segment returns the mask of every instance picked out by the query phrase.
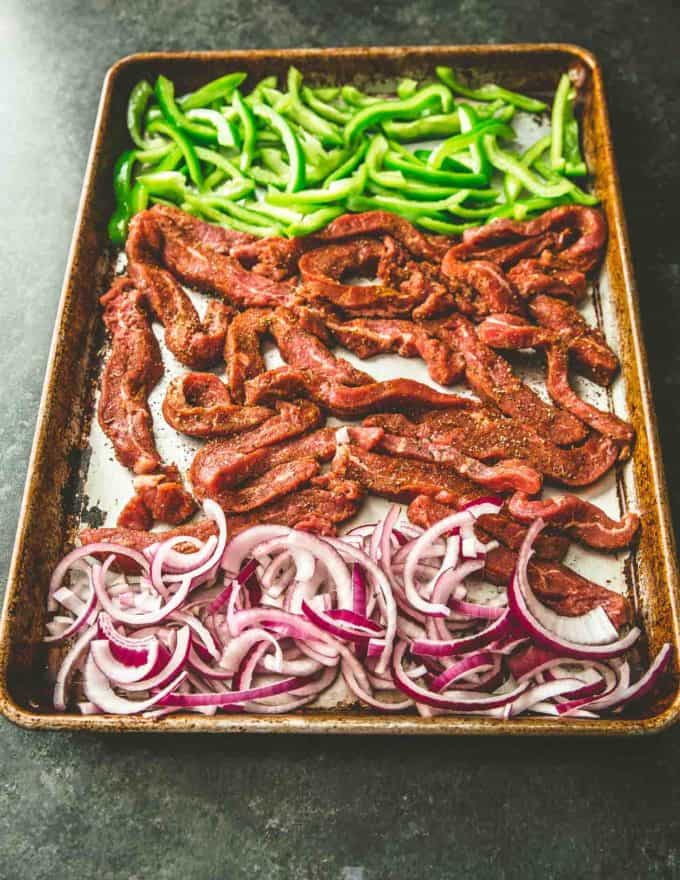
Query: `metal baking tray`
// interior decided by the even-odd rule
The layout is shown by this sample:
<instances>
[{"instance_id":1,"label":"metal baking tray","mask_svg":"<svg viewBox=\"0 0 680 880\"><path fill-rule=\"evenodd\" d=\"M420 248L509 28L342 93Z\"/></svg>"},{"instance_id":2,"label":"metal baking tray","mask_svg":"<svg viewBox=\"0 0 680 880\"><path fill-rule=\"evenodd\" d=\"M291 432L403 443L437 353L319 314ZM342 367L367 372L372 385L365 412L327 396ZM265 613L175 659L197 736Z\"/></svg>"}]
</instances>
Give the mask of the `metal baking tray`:
<instances>
[{"instance_id":1,"label":"metal baking tray","mask_svg":"<svg viewBox=\"0 0 680 880\"><path fill-rule=\"evenodd\" d=\"M19 522L0 631L0 710L13 722L29 728L112 731L369 733L444 734L625 735L659 731L674 722L680 713L678 571L634 281L600 67L589 51L566 44L520 44L516 45L366 48L188 53L143 53L124 58L111 68L104 83L55 329ZM49 707L48 653L41 640L45 622L45 599L51 570L73 540L84 511L106 466L92 417L103 339L98 301L112 270L105 226L113 208L111 186L113 161L127 143L125 108L130 89L137 80L166 74L184 91L229 71L246 70L253 81L268 74L283 74L291 63L320 83L355 81L362 85L406 76L431 76L436 64L446 64L530 93L550 94L563 70L578 64L586 73L583 133L586 157L609 224L610 237L606 263L594 289L590 318L596 320L620 355L623 373L604 402L633 423L638 437L632 460L614 474L606 487L589 494L616 513L629 506L641 512L643 524L640 540L631 554L607 562L609 575L587 567L597 563L581 559L581 571L628 593L645 634L645 649L653 655L666 640L675 647L673 664L658 695L630 715L594 720L524 717L506 721L470 716L386 716L344 701L284 716L179 714L158 719L54 713Z\"/></svg>"}]
</instances>

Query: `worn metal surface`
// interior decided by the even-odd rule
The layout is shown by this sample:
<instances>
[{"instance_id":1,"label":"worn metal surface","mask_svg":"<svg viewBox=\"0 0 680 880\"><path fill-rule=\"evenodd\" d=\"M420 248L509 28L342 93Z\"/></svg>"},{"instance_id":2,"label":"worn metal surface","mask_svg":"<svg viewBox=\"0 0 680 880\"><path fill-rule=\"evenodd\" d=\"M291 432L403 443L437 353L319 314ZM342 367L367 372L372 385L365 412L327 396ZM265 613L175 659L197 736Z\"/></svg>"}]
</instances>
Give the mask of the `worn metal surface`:
<instances>
[{"instance_id":1,"label":"worn metal surface","mask_svg":"<svg viewBox=\"0 0 680 880\"><path fill-rule=\"evenodd\" d=\"M82 717L33 711L43 700L45 654L39 642L44 622L44 598L49 572L73 529L70 513L83 507L80 490L94 491L86 479L92 446L84 444L101 337L97 324L96 297L106 280L105 224L111 209L109 183L112 159L125 141L122 111L132 82L165 71L185 90L230 69L246 69L256 77L271 72L281 73L291 61L321 79L383 79L399 75L428 73L436 63L449 63L500 78L516 88L542 93L553 88L560 71L573 62L584 63L590 72L584 130L586 151L609 221L611 238L606 267L595 301L596 316L621 354L624 376L614 388L615 411L631 417L639 436L632 466L597 488L594 496L614 513L631 503L641 511L645 525L640 545L629 567L629 588L653 652L666 639L678 644L675 559L638 320L634 287L599 70L592 57L580 50L561 46L510 46L247 53L207 53L135 56L115 65L105 85L53 347L8 593L0 652L1 704L8 717L26 726L126 730L271 730L341 732L629 733L656 730L671 722L679 709L676 675L668 678L666 692L638 717L593 722L529 718L507 723L471 717L442 717L424 720L412 715L386 718L364 710L304 713L290 717L220 716L213 718L175 716L153 722L137 718ZM588 569L588 558L579 566L598 580L622 583L612 567L611 578ZM84 502L90 521L100 506L93 497ZM104 471L92 461L91 481ZM115 505L106 501L102 514L115 512ZM105 445L95 445L95 454L105 454Z\"/></svg>"}]
</instances>

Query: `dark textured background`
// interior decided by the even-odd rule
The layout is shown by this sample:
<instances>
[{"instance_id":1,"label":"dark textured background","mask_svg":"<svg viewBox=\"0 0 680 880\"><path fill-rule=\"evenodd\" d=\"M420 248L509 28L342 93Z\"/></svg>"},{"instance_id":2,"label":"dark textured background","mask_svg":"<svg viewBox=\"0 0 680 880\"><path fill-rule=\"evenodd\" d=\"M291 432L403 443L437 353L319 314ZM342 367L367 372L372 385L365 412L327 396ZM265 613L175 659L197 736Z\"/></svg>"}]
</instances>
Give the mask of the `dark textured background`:
<instances>
[{"instance_id":1,"label":"dark textured background","mask_svg":"<svg viewBox=\"0 0 680 880\"><path fill-rule=\"evenodd\" d=\"M374 739L291 737L98 737L24 732L0 721L0 876L4 880L80 878L143 880L236 878L373 880L459 878L680 877L680 728L654 739L627 742ZM680 6L676 0L651 3L535 0L391 3L221 0L217 2L37 2L5 0L0 4L0 316L0 461L0 566L7 571L51 332L101 85L106 69L119 57L139 50L569 40L594 50L603 64L629 223L656 400L676 522L680 513L680 399L680 301L679 212Z\"/></svg>"}]
</instances>

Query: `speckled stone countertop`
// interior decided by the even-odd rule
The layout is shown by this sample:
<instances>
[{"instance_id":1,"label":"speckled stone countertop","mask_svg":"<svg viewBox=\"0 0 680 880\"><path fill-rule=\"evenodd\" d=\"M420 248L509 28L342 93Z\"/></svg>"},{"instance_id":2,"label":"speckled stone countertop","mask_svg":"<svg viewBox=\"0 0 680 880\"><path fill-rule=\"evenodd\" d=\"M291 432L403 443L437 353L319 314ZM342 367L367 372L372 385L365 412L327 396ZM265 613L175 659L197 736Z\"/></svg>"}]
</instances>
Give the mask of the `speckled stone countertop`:
<instances>
[{"instance_id":1,"label":"speckled stone countertop","mask_svg":"<svg viewBox=\"0 0 680 880\"><path fill-rule=\"evenodd\" d=\"M286 737L103 737L25 732L0 720L0 877L6 880L136 880L265 878L269 880L380 880L623 877L680 877L680 727L657 738L622 742ZM7 572L47 354L100 89L106 69L121 56L140 50L568 40L593 49L603 64L632 243L654 389L676 522L680 522L680 255L680 52L680 5L674 0L651 3L514 0L415 1L408 3L220 0L48 2L5 0L0 6L0 234L2 261L0 280L0 461L0 566Z\"/></svg>"}]
</instances>

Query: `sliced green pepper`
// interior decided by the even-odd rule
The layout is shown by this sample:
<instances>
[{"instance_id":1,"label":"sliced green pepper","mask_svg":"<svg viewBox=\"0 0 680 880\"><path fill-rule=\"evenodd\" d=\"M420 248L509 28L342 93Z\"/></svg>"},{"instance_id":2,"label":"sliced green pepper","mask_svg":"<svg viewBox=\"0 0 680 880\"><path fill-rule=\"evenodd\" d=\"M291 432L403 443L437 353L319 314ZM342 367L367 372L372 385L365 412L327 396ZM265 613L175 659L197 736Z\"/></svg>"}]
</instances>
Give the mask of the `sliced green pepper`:
<instances>
[{"instance_id":1,"label":"sliced green pepper","mask_svg":"<svg viewBox=\"0 0 680 880\"><path fill-rule=\"evenodd\" d=\"M421 227L430 231L445 235L462 235L467 229L474 228L479 224L471 223L455 224L424 215L418 219L417 224Z\"/></svg>"},{"instance_id":2,"label":"sliced green pepper","mask_svg":"<svg viewBox=\"0 0 680 880\"><path fill-rule=\"evenodd\" d=\"M550 135L547 135L537 141L526 150L521 156L519 160L524 167L530 169L545 151L550 147L551 141ZM504 184L506 199L509 202L514 202L520 194L522 189L522 184L517 178L510 174L506 174Z\"/></svg>"},{"instance_id":3,"label":"sliced green pepper","mask_svg":"<svg viewBox=\"0 0 680 880\"><path fill-rule=\"evenodd\" d=\"M341 88L341 95L345 103L355 107L364 108L381 102L383 98L379 96L368 95L353 86L348 85Z\"/></svg>"},{"instance_id":4,"label":"sliced green pepper","mask_svg":"<svg viewBox=\"0 0 680 880\"><path fill-rule=\"evenodd\" d=\"M195 148L184 132L179 129L172 124L162 120L156 120L149 124L149 129L159 132L168 136L173 139L180 150L185 161L191 178L197 188L201 189L203 185L203 177L198 156Z\"/></svg>"},{"instance_id":5,"label":"sliced green pepper","mask_svg":"<svg viewBox=\"0 0 680 880\"><path fill-rule=\"evenodd\" d=\"M407 142L436 139L443 137L448 137L460 131L460 120L457 112L446 114L434 114L418 119L407 122L384 121L382 125L383 130L388 137L398 141Z\"/></svg>"},{"instance_id":6,"label":"sliced green pepper","mask_svg":"<svg viewBox=\"0 0 680 880\"><path fill-rule=\"evenodd\" d=\"M215 110L198 108L188 111L186 115L188 120L204 123L211 125L215 128L218 146L229 147L237 147L237 138L233 127L224 115Z\"/></svg>"},{"instance_id":7,"label":"sliced green pepper","mask_svg":"<svg viewBox=\"0 0 680 880\"><path fill-rule=\"evenodd\" d=\"M303 217L303 219L288 226L285 233L290 237L296 237L309 235L327 226L331 221L345 212L344 208L336 206L319 209Z\"/></svg>"},{"instance_id":8,"label":"sliced green pepper","mask_svg":"<svg viewBox=\"0 0 680 880\"><path fill-rule=\"evenodd\" d=\"M562 171L566 163L563 153L564 130L566 110L571 89L571 83L568 75L564 74L560 79L554 98L551 121L552 137L550 156L551 164L554 171Z\"/></svg>"},{"instance_id":9,"label":"sliced green pepper","mask_svg":"<svg viewBox=\"0 0 680 880\"><path fill-rule=\"evenodd\" d=\"M318 87L313 90L317 98L324 102L332 102L340 96L341 89L338 87Z\"/></svg>"},{"instance_id":10,"label":"sliced green pepper","mask_svg":"<svg viewBox=\"0 0 680 880\"><path fill-rule=\"evenodd\" d=\"M172 125L177 130L183 132L199 143L210 144L217 144L217 133L213 127L191 121L179 107L174 97L174 83L161 74L157 79L155 89L156 97L163 116L168 124Z\"/></svg>"},{"instance_id":11,"label":"sliced green pepper","mask_svg":"<svg viewBox=\"0 0 680 880\"><path fill-rule=\"evenodd\" d=\"M184 200L186 191L186 181L184 176L180 172L174 171L163 171L139 175L136 182L144 186L149 194L162 197L174 202L180 202Z\"/></svg>"},{"instance_id":12,"label":"sliced green pepper","mask_svg":"<svg viewBox=\"0 0 680 880\"><path fill-rule=\"evenodd\" d=\"M483 175L487 180L491 178L492 168L489 160L486 155L481 137L479 136L469 144L469 150L472 161L471 165L473 172ZM474 109L470 105L464 104L459 105L459 114L461 121L461 134L472 133L479 126L480 121Z\"/></svg>"},{"instance_id":13,"label":"sliced green pepper","mask_svg":"<svg viewBox=\"0 0 680 880\"><path fill-rule=\"evenodd\" d=\"M258 201L249 201L243 205L251 211L259 214L271 221L280 222L286 225L297 223L304 216L301 212L281 207L268 204Z\"/></svg>"},{"instance_id":14,"label":"sliced green pepper","mask_svg":"<svg viewBox=\"0 0 680 880\"><path fill-rule=\"evenodd\" d=\"M396 89L397 95L402 100L413 96L416 92L418 88L418 82L411 78L404 78L399 81Z\"/></svg>"},{"instance_id":15,"label":"sliced green pepper","mask_svg":"<svg viewBox=\"0 0 680 880\"><path fill-rule=\"evenodd\" d=\"M287 192L295 192L305 187L305 158L300 143L289 122L270 107L260 103L253 106L253 113L264 121L279 134L288 155L290 170L290 176L286 188Z\"/></svg>"},{"instance_id":16,"label":"sliced green pepper","mask_svg":"<svg viewBox=\"0 0 680 880\"><path fill-rule=\"evenodd\" d=\"M413 223L419 224L422 217L430 216L443 222L446 218L443 214L435 212L425 216L423 211L406 200L387 199L379 196L362 196L353 196L348 199L346 205L347 209L352 212L361 212L377 210L382 211L386 210L403 217Z\"/></svg>"},{"instance_id":17,"label":"sliced green pepper","mask_svg":"<svg viewBox=\"0 0 680 880\"><path fill-rule=\"evenodd\" d=\"M195 91L180 98L177 102L184 111L207 107L216 101L226 101L246 78L246 74L240 72L225 75L214 80Z\"/></svg>"},{"instance_id":18,"label":"sliced green pepper","mask_svg":"<svg viewBox=\"0 0 680 880\"><path fill-rule=\"evenodd\" d=\"M578 204L591 206L599 204L599 200L595 195L586 192L580 188L572 181L568 181L570 185L569 194L571 200ZM563 180L562 176L554 172L549 164L541 160L536 160L534 166L538 172L552 182L558 182Z\"/></svg>"},{"instance_id":19,"label":"sliced green pepper","mask_svg":"<svg viewBox=\"0 0 680 880\"><path fill-rule=\"evenodd\" d=\"M273 205L293 208L306 205L322 205L326 203L339 202L352 195L358 195L363 191L366 181L366 168L364 167L352 177L335 182L321 189L310 189L297 193L272 193L267 196L266 202Z\"/></svg>"},{"instance_id":20,"label":"sliced green pepper","mask_svg":"<svg viewBox=\"0 0 680 880\"><path fill-rule=\"evenodd\" d=\"M153 89L147 80L142 80L135 85L131 91L127 107L127 126L131 137L134 143L141 149L147 149L151 146L143 136L141 127L144 115L149 101L153 93Z\"/></svg>"},{"instance_id":21,"label":"sliced green pepper","mask_svg":"<svg viewBox=\"0 0 680 880\"><path fill-rule=\"evenodd\" d=\"M409 98L402 100L390 100L382 101L363 108L345 125L344 136L347 143L354 143L359 135L368 128L375 127L385 120L411 118L438 103L445 114L451 110L453 103L453 99L450 91L443 85L434 84L422 88Z\"/></svg>"},{"instance_id":22,"label":"sliced green pepper","mask_svg":"<svg viewBox=\"0 0 680 880\"><path fill-rule=\"evenodd\" d=\"M255 103L259 103L265 100L263 93L265 89L276 88L277 86L277 76L269 76L260 80L254 87L246 98L243 98L250 107Z\"/></svg>"},{"instance_id":23,"label":"sliced green pepper","mask_svg":"<svg viewBox=\"0 0 680 880\"><path fill-rule=\"evenodd\" d=\"M311 88L303 87L301 94L308 106L320 116L330 121L343 125L350 120L352 114L349 110L345 110L322 100Z\"/></svg>"},{"instance_id":24,"label":"sliced green pepper","mask_svg":"<svg viewBox=\"0 0 680 880\"><path fill-rule=\"evenodd\" d=\"M461 84L457 79L452 69L444 66L438 66L435 71L439 79L455 93L473 100L488 101L499 99L520 109L530 112L541 112L546 109L545 103L536 99L502 88L494 84L486 84L477 89L472 89Z\"/></svg>"},{"instance_id":25,"label":"sliced green pepper","mask_svg":"<svg viewBox=\"0 0 680 880\"><path fill-rule=\"evenodd\" d=\"M257 129L254 115L251 108L243 99L239 91L235 90L233 94L232 101L233 107L237 112L241 123L242 135L242 146L239 164L241 171L245 172L250 168L254 156L257 137Z\"/></svg>"},{"instance_id":26,"label":"sliced green pepper","mask_svg":"<svg viewBox=\"0 0 680 880\"><path fill-rule=\"evenodd\" d=\"M538 177L528 169L514 156L498 147L495 135L483 134L483 142L486 153L492 165L499 170L505 173L509 173L518 179L523 186L530 192L543 198L556 198L568 193L572 185L571 181L563 180L557 183L548 183Z\"/></svg>"},{"instance_id":27,"label":"sliced green pepper","mask_svg":"<svg viewBox=\"0 0 680 880\"><path fill-rule=\"evenodd\" d=\"M481 135L489 133L497 134L503 137L510 138L514 137L514 131L503 123L495 120L486 120L464 133L450 138L430 153L428 160L428 166L435 169L444 167L446 160L474 144Z\"/></svg>"},{"instance_id":28,"label":"sliced green pepper","mask_svg":"<svg viewBox=\"0 0 680 880\"><path fill-rule=\"evenodd\" d=\"M487 179L482 174L449 172L432 169L421 163L417 164L404 158L396 152L388 151L384 157L383 163L386 168L402 172L405 175L429 183L452 187L475 187L487 185Z\"/></svg>"},{"instance_id":29,"label":"sliced green pepper","mask_svg":"<svg viewBox=\"0 0 680 880\"><path fill-rule=\"evenodd\" d=\"M197 156L201 161L209 163L222 171L225 175L231 179L241 179L244 177L234 163L220 153L209 148L197 146L195 150Z\"/></svg>"},{"instance_id":30,"label":"sliced green pepper","mask_svg":"<svg viewBox=\"0 0 680 880\"><path fill-rule=\"evenodd\" d=\"M316 113L303 103L301 96L302 82L302 74L295 67L291 66L288 71L287 80L288 92L274 105L276 111L292 119L305 129L319 138L324 145L331 146L338 146L343 144L343 139L340 129L334 124Z\"/></svg>"},{"instance_id":31,"label":"sliced green pepper","mask_svg":"<svg viewBox=\"0 0 680 880\"><path fill-rule=\"evenodd\" d=\"M138 180L132 188L130 196L130 214L132 216L146 209L149 201L149 190Z\"/></svg>"},{"instance_id":32,"label":"sliced green pepper","mask_svg":"<svg viewBox=\"0 0 680 880\"><path fill-rule=\"evenodd\" d=\"M131 196L133 167L136 160L136 154L134 150L127 150L120 155L115 163L113 179L116 207L108 225L108 232L110 240L115 244L122 245L126 238L128 225L131 214L130 198Z\"/></svg>"},{"instance_id":33,"label":"sliced green pepper","mask_svg":"<svg viewBox=\"0 0 680 880\"><path fill-rule=\"evenodd\" d=\"M370 144L366 141L359 146L357 150L353 151L347 160L325 178L324 184L328 185L334 181L343 179L347 177L360 165L364 158Z\"/></svg>"}]
</instances>

